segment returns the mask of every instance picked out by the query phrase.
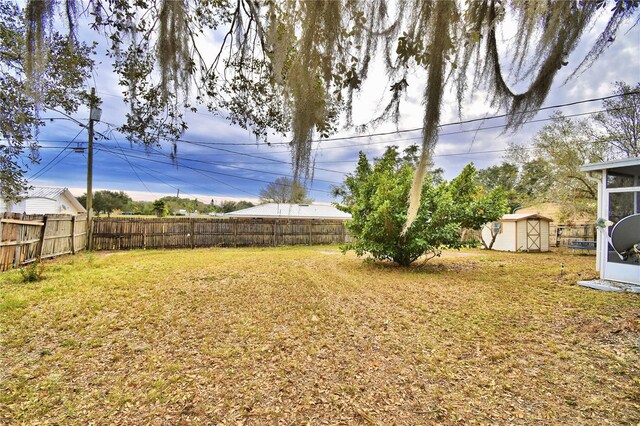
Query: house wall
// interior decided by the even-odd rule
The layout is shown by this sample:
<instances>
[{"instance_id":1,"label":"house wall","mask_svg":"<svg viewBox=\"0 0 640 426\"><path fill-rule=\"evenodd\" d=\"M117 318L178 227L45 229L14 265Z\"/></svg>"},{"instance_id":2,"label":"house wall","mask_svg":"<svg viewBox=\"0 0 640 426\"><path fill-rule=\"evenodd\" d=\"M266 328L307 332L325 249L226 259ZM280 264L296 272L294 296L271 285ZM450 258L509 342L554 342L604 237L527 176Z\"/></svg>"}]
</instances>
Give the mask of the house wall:
<instances>
[{"instance_id":1,"label":"house wall","mask_svg":"<svg viewBox=\"0 0 640 426\"><path fill-rule=\"evenodd\" d=\"M19 213L34 214L38 215L43 214L72 214L74 215L80 213L68 199L66 196L61 196L54 200L46 198L32 198L24 199L17 203L8 205L0 198L0 213Z\"/></svg>"},{"instance_id":2,"label":"house wall","mask_svg":"<svg viewBox=\"0 0 640 426\"><path fill-rule=\"evenodd\" d=\"M43 198L29 198L24 200L25 204L25 209L27 214L48 214L59 213L58 206L58 202L55 200Z\"/></svg>"},{"instance_id":3,"label":"house wall","mask_svg":"<svg viewBox=\"0 0 640 426\"><path fill-rule=\"evenodd\" d=\"M74 207L66 196L60 196L56 201L56 206L57 212L55 213L68 214L78 214L79 212L76 207Z\"/></svg>"},{"instance_id":4,"label":"house wall","mask_svg":"<svg viewBox=\"0 0 640 426\"><path fill-rule=\"evenodd\" d=\"M8 203L3 200L5 199L0 198L0 213L24 213L25 211L25 201L23 200L17 203Z\"/></svg>"}]
</instances>

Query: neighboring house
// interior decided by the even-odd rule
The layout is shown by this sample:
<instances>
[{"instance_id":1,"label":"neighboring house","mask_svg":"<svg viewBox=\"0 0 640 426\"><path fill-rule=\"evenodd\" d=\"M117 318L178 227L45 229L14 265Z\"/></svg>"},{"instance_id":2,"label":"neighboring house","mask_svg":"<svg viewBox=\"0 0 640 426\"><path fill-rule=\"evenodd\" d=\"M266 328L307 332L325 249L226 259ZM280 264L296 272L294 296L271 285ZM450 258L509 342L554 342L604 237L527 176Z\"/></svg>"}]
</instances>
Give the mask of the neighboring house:
<instances>
[{"instance_id":1,"label":"neighboring house","mask_svg":"<svg viewBox=\"0 0 640 426\"><path fill-rule=\"evenodd\" d=\"M596 180L598 184L598 206L597 215L598 219L596 268L600 273L600 279L633 284L640 287L640 255L634 250L640 250L640 200L640 157L583 165L580 170L588 173L590 179ZM615 226L622 221L620 228ZM634 288L640 292L639 287Z\"/></svg>"},{"instance_id":2,"label":"neighboring house","mask_svg":"<svg viewBox=\"0 0 640 426\"><path fill-rule=\"evenodd\" d=\"M268 203L228 213L224 216L229 217L264 218L308 219L320 219L347 220L351 219L351 215L341 211L332 205L324 204L299 204L277 203Z\"/></svg>"},{"instance_id":3,"label":"neighboring house","mask_svg":"<svg viewBox=\"0 0 640 426\"><path fill-rule=\"evenodd\" d=\"M47 214L69 214L74 215L87 212L86 210L71 193L67 188L39 187L35 187L21 195L22 199L15 203L7 203L4 199L0 198L0 213L6 213Z\"/></svg>"},{"instance_id":4,"label":"neighboring house","mask_svg":"<svg viewBox=\"0 0 640 426\"><path fill-rule=\"evenodd\" d=\"M492 222L485 225L482 230L482 239L488 246L495 234L495 241L491 249L501 251L511 251L544 252L549 251L549 224L552 219L536 214L506 214L496 222Z\"/></svg>"}]
</instances>

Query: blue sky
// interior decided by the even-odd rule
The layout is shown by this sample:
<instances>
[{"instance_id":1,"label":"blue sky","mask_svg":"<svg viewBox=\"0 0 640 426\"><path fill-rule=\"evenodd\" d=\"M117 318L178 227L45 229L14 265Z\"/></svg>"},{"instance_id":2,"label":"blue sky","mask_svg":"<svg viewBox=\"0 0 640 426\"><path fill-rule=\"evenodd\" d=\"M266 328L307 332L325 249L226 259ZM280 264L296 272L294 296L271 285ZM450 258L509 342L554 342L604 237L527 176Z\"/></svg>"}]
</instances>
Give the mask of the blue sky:
<instances>
[{"instance_id":1,"label":"blue sky","mask_svg":"<svg viewBox=\"0 0 640 426\"><path fill-rule=\"evenodd\" d=\"M286 145L288 138L276 135L268 136L272 146L257 141L250 133L201 108L197 113L185 112L188 129L179 142L177 162L171 165L169 144L150 150L130 143L115 128L123 123L127 108L108 60L102 53L106 42L102 39L95 39L100 43L94 80L87 83L88 87L94 86L103 103L102 123L96 123L96 130L110 139L97 139L95 144L93 189L126 190L135 200L152 200L165 195L180 195L206 202L244 199L256 201L261 188L278 177L291 175L290 156ZM446 178L455 177L465 165L473 161L479 169L498 163L509 140L526 144L547 121L527 123L515 133L503 133L503 120L489 118L505 112L491 108L482 93L465 102L463 116L459 118L453 93L448 93L443 106L442 123L457 123L462 120L488 117L486 120L443 127L434 158L436 166L444 168ZM627 25L622 28L617 39L592 67L583 74L563 85L565 79L582 58L602 27L600 21L584 37L580 46L569 59L569 66L560 72L543 107L581 101L613 94L613 81L621 80L633 85L640 82L640 28ZM87 131L53 111L42 113L44 118L54 118L39 132L41 163L28 166L32 185L69 187L76 196L86 192L86 153L77 152L73 148L86 147ZM420 142L420 130L386 135L314 142L315 171L309 194L317 202L331 202L330 186L342 182L346 173L353 171L358 151L363 150L370 158L380 155L390 143L402 147ZM358 124L367 122L379 114L387 95L386 79L380 68L374 66L360 96L354 100L354 121ZM400 130L419 128L422 122L422 75L418 72L409 79L409 91L401 109ZM601 102L589 102L559 109L566 115L583 114L601 109ZM373 129L369 133L391 132L397 129L393 123L387 123ZM352 128L342 128L333 138L354 136L357 132ZM78 112L73 118L86 124L89 112L85 109ZM533 121L544 120L553 114L554 109L539 112ZM96 37L85 27L79 37Z\"/></svg>"}]
</instances>

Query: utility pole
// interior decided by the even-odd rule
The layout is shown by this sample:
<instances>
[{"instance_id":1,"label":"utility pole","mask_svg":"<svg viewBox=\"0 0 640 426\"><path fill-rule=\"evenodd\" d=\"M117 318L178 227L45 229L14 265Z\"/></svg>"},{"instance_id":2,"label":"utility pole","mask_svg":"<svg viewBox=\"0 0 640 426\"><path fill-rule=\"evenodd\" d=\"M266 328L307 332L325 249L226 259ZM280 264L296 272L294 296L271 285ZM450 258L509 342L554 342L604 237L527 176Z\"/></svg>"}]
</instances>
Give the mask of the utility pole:
<instances>
[{"instance_id":1,"label":"utility pole","mask_svg":"<svg viewBox=\"0 0 640 426\"><path fill-rule=\"evenodd\" d=\"M92 183L93 165L93 150L94 128L94 121L100 121L102 110L96 106L95 88L92 88L90 98L90 113L88 131L88 153L87 176L87 196L86 200L87 204L87 246L90 251L92 248L93 226L92 227L93 213L92 205L93 203Z\"/></svg>"}]
</instances>

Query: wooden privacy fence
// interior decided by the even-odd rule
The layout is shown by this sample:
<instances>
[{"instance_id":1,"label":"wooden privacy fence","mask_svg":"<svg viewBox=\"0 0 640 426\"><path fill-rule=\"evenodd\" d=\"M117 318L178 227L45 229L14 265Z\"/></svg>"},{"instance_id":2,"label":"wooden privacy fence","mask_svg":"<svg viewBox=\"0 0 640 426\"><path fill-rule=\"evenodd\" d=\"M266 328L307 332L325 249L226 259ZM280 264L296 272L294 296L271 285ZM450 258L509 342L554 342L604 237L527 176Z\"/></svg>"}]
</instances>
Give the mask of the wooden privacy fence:
<instances>
[{"instance_id":1,"label":"wooden privacy fence","mask_svg":"<svg viewBox=\"0 0 640 426\"><path fill-rule=\"evenodd\" d=\"M224 246L228 247L251 246L261 246L335 244L350 241L343 220L290 219L230 218L226 219L202 218L95 218L93 224L93 250L111 250L153 248L187 248Z\"/></svg>"},{"instance_id":2,"label":"wooden privacy fence","mask_svg":"<svg viewBox=\"0 0 640 426\"><path fill-rule=\"evenodd\" d=\"M551 225L550 227L550 245L557 247L567 247L571 245L573 241L596 241L596 230L595 225Z\"/></svg>"},{"instance_id":3,"label":"wooden privacy fence","mask_svg":"<svg viewBox=\"0 0 640 426\"><path fill-rule=\"evenodd\" d=\"M72 254L85 248L87 239L86 226L86 215L80 215L76 216L55 214L41 215L9 214L5 213L0 216L0 272L38 260L66 254Z\"/></svg>"}]
</instances>

